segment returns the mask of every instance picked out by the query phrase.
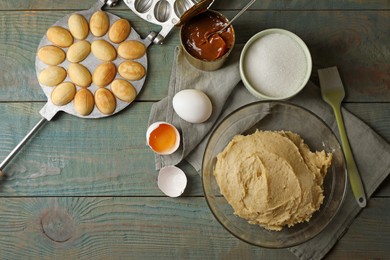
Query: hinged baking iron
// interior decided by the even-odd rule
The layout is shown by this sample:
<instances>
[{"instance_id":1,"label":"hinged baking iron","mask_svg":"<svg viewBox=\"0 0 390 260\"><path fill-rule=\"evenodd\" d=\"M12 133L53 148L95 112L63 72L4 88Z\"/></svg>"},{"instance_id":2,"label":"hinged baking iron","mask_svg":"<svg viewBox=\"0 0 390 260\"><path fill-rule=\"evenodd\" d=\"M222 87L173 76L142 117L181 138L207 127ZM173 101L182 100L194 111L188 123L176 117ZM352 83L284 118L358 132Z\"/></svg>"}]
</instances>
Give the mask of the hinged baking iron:
<instances>
[{"instance_id":1,"label":"hinged baking iron","mask_svg":"<svg viewBox=\"0 0 390 260\"><path fill-rule=\"evenodd\" d=\"M136 14L147 21L162 26L161 32L150 32L145 39L141 39L138 33L132 28L129 37L125 40L136 40L142 42L146 48L151 44L161 44L164 39L174 26L179 26L186 21L195 15L203 11L207 10L214 0L125 0L126 5ZM42 118L18 144L3 161L0 165L0 176L5 167L27 142L40 128L43 124L50 120L56 115L58 111L63 111L69 114L84 118L99 118L108 116L117 113L122 110L130 104L117 98L115 111L111 114L107 115L102 113L95 107L89 115L83 116L77 113L74 108L73 102L63 106L56 106L51 101L51 94L53 87L46 86L40 83L41 87L48 99L48 101L40 111ZM88 22L92 14L102 9L106 5L110 7L116 6L119 0L99 0L89 9L84 11L74 12L85 17ZM81 63L91 71L94 71L100 61L90 55ZM68 29L68 19L73 14L69 14L56 22L53 26L59 26ZM47 65L42 62L37 56L35 64L37 76ZM145 80L145 76L143 78L132 83L139 95ZM137 60L147 70L147 56L145 52L145 55ZM43 46L51 44L45 35L38 46L38 50ZM111 24L120 19L119 17L110 13L106 12L109 18ZM91 42L97 38L93 35L90 32L86 40ZM113 62L117 66L124 60L118 56ZM91 84L90 88L91 92L95 91L100 87ZM70 64L66 59L60 65L66 68ZM107 34L99 38L108 40ZM71 81L67 75L64 81ZM116 48L119 44L113 44Z\"/></svg>"}]
</instances>

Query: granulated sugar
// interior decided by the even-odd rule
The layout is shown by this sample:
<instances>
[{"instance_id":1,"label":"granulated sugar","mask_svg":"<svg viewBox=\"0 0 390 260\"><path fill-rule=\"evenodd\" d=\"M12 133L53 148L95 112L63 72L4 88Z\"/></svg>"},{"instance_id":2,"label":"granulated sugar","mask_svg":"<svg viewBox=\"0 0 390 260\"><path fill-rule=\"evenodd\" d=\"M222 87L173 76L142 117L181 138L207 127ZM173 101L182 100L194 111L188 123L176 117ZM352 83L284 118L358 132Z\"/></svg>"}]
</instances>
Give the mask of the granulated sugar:
<instances>
[{"instance_id":1,"label":"granulated sugar","mask_svg":"<svg viewBox=\"0 0 390 260\"><path fill-rule=\"evenodd\" d=\"M305 54L300 46L293 39L286 35L276 33L264 36L255 41L249 48L246 53L245 63L244 63L247 79L254 89L267 96L274 97L283 97L291 95L300 87L304 80L307 69Z\"/></svg>"}]
</instances>

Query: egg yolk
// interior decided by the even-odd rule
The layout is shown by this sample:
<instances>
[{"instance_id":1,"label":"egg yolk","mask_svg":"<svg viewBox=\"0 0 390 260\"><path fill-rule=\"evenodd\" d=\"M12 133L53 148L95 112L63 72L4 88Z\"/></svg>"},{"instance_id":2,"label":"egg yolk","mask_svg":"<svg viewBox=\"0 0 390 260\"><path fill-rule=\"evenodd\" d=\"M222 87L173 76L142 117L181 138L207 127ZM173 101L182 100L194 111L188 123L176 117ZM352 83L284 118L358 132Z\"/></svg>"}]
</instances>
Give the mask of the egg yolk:
<instances>
[{"instance_id":1,"label":"egg yolk","mask_svg":"<svg viewBox=\"0 0 390 260\"><path fill-rule=\"evenodd\" d=\"M169 150L175 145L176 141L176 134L175 129L171 126L167 124L160 124L159 126L150 133L149 140L149 144L154 151L158 153L162 153L167 151Z\"/></svg>"}]
</instances>

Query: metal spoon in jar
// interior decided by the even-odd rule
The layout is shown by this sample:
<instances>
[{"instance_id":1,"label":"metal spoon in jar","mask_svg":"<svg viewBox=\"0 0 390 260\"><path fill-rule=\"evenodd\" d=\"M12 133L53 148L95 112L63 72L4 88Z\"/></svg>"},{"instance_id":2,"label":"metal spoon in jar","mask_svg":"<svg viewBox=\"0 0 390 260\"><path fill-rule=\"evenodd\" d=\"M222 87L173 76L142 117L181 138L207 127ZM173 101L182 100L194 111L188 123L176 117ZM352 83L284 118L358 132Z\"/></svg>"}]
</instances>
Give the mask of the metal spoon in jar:
<instances>
[{"instance_id":1,"label":"metal spoon in jar","mask_svg":"<svg viewBox=\"0 0 390 260\"><path fill-rule=\"evenodd\" d=\"M230 26L233 22L234 21L246 11L256 0L251 0L247 5L240 10L225 26L219 30L215 32L210 32L206 33L204 37L205 37L205 42L207 42L213 35L220 34L225 30L230 27Z\"/></svg>"}]
</instances>

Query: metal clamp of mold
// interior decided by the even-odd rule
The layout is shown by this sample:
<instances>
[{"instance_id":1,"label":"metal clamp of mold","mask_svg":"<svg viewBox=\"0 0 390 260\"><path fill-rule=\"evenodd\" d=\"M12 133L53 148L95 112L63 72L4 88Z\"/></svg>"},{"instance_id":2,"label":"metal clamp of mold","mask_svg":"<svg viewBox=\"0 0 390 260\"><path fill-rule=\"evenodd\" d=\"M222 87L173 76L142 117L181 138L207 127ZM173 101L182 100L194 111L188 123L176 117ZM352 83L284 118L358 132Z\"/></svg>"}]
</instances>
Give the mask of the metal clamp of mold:
<instances>
[{"instance_id":1,"label":"metal clamp of mold","mask_svg":"<svg viewBox=\"0 0 390 260\"><path fill-rule=\"evenodd\" d=\"M112 7L116 6L119 1L120 0L100 0L100 2L102 2L104 4L109 5L107 6Z\"/></svg>"}]
</instances>

